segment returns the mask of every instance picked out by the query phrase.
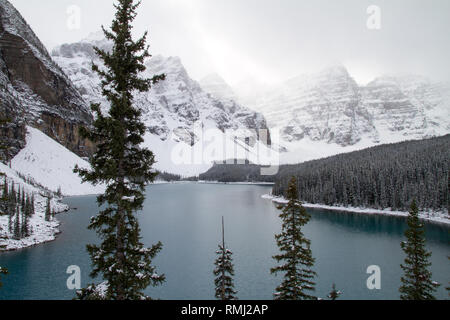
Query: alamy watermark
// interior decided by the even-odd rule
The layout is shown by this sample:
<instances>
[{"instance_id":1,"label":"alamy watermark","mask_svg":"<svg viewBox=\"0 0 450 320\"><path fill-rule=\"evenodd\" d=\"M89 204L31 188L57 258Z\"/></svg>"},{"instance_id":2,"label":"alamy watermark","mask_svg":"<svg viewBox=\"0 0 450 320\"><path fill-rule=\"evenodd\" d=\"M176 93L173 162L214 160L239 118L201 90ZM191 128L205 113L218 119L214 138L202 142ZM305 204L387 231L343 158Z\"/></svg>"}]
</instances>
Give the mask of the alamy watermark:
<instances>
[{"instance_id":1,"label":"alamy watermark","mask_svg":"<svg viewBox=\"0 0 450 320\"><path fill-rule=\"evenodd\" d=\"M71 5L67 8L66 12L67 16L67 20L66 25L69 30L77 30L81 29L81 9L79 6L75 5Z\"/></svg>"},{"instance_id":2,"label":"alamy watermark","mask_svg":"<svg viewBox=\"0 0 450 320\"><path fill-rule=\"evenodd\" d=\"M70 290L80 290L81 288L81 270L79 266L75 265L72 265L67 268L66 273L71 275L68 278L66 282L67 288Z\"/></svg>"},{"instance_id":3,"label":"alamy watermark","mask_svg":"<svg viewBox=\"0 0 450 320\"><path fill-rule=\"evenodd\" d=\"M369 16L366 25L369 30L380 30L381 28L381 8L376 5L372 5L367 8L367 13Z\"/></svg>"},{"instance_id":4,"label":"alamy watermark","mask_svg":"<svg viewBox=\"0 0 450 320\"><path fill-rule=\"evenodd\" d=\"M368 289L371 290L381 290L381 268L376 265L372 265L367 268L366 273L370 275L366 283Z\"/></svg>"}]
</instances>

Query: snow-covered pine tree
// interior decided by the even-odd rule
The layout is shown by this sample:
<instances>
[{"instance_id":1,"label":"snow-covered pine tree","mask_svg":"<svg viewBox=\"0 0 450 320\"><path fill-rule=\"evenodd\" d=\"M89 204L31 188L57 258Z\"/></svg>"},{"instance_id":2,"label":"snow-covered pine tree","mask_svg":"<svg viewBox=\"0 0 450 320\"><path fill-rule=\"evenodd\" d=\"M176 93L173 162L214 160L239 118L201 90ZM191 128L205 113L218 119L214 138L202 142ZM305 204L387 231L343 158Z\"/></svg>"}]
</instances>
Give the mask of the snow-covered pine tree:
<instances>
[{"instance_id":1,"label":"snow-covered pine tree","mask_svg":"<svg viewBox=\"0 0 450 320\"><path fill-rule=\"evenodd\" d=\"M45 221L51 221L52 216L51 211L51 202L50 197L48 197L46 202L45 217Z\"/></svg>"},{"instance_id":2,"label":"snow-covered pine tree","mask_svg":"<svg viewBox=\"0 0 450 320\"><path fill-rule=\"evenodd\" d=\"M308 292L315 291L315 285L314 278L317 274L312 270L315 260L312 255L310 247L311 242L304 235L301 228L308 223L310 219L309 215L298 198L297 180L294 176L290 182L286 195L288 202L284 207L278 207L283 211L280 215L283 222L282 227L282 232L275 236L279 248L282 253L273 257L278 263L282 262L284 263L271 269L271 273L276 274L280 272L284 274L284 279L280 286L278 286L274 295L276 300L310 300L317 299Z\"/></svg>"},{"instance_id":3,"label":"snow-covered pine tree","mask_svg":"<svg viewBox=\"0 0 450 320\"><path fill-rule=\"evenodd\" d=\"M0 198L0 215L7 215L8 213L8 201L9 197L8 192L8 183L6 177L4 177L2 188L2 194Z\"/></svg>"},{"instance_id":4,"label":"snow-covered pine tree","mask_svg":"<svg viewBox=\"0 0 450 320\"><path fill-rule=\"evenodd\" d=\"M16 205L17 201L15 188L14 183L12 183L8 193L8 211L7 211L9 216L8 219L9 233L13 233L14 229L13 217L14 219L16 212Z\"/></svg>"},{"instance_id":5,"label":"snow-covered pine tree","mask_svg":"<svg viewBox=\"0 0 450 320\"><path fill-rule=\"evenodd\" d=\"M31 199L31 205L30 216L34 216L35 214L35 198L34 194L32 194Z\"/></svg>"},{"instance_id":6,"label":"snow-covered pine tree","mask_svg":"<svg viewBox=\"0 0 450 320\"><path fill-rule=\"evenodd\" d=\"M2 155L7 152L8 148L4 143L1 143L4 141L0 142L0 161L3 161L5 157ZM0 128L2 127L10 121L7 119L0 119ZM2 172L0 172L0 177L4 176L6 175Z\"/></svg>"},{"instance_id":7,"label":"snow-covered pine tree","mask_svg":"<svg viewBox=\"0 0 450 320\"><path fill-rule=\"evenodd\" d=\"M407 221L408 227L405 233L407 240L402 242L401 246L406 255L404 262L401 266L405 274L401 279L402 284L399 290L400 291L402 300L435 300L433 293L439 285L431 279L432 275L428 268L432 265L428 260L431 256L431 252L426 251L425 245L426 243L424 225L419 219L418 208L415 200L412 201Z\"/></svg>"},{"instance_id":8,"label":"snow-covered pine tree","mask_svg":"<svg viewBox=\"0 0 450 320\"><path fill-rule=\"evenodd\" d=\"M108 282L106 299L117 300L130 300L147 298L142 292L150 285L159 285L165 280L164 276L156 273L152 260L162 248L162 244L158 243L150 248L145 248L141 241L140 230L135 213L141 209L145 198L144 189L147 183L154 181L156 174L152 167L155 162L154 155L150 150L140 147L146 128L141 119L141 110L133 105L133 93L137 91L147 92L153 84L165 79L165 75L158 75L150 79L142 79L138 75L145 70L144 60L150 56L146 42L147 33L137 41L132 40L132 22L136 16L136 10L140 3L132 0L119 0L115 6L116 12L110 31L102 27L105 37L114 43L110 52L95 48L96 53L104 63L105 69L93 64L92 68L102 77L102 93L111 106L107 114L102 114L99 104L93 104L92 109L96 115L92 130L81 129L81 135L95 143L97 148L96 152L90 159L92 170L75 168L75 172L79 173L83 180L95 184L104 183L107 187L105 193L97 198L98 204L107 207L92 218L89 228L96 231L103 242L99 245L88 245L88 249L94 268L91 274L94 278L99 275Z\"/></svg>"},{"instance_id":9,"label":"snow-covered pine tree","mask_svg":"<svg viewBox=\"0 0 450 320\"><path fill-rule=\"evenodd\" d=\"M20 206L18 205L17 204L15 208L15 212L14 231L14 239L19 240L22 238L22 233L20 217L21 217L20 210Z\"/></svg>"},{"instance_id":10,"label":"snow-covered pine tree","mask_svg":"<svg viewBox=\"0 0 450 320\"><path fill-rule=\"evenodd\" d=\"M222 243L219 247L219 250L215 252L218 256L215 262L216 267L213 272L215 276L215 298L222 300L237 300L236 293L237 293L234 289L234 284L233 280L234 272L234 268L232 260L232 252L226 248L225 242L224 219L222 216Z\"/></svg>"},{"instance_id":11,"label":"snow-covered pine tree","mask_svg":"<svg viewBox=\"0 0 450 320\"><path fill-rule=\"evenodd\" d=\"M29 208L28 195L26 198L24 195L23 202L23 206L21 212L22 216L21 233L22 237L27 237L30 235L29 216Z\"/></svg>"},{"instance_id":12,"label":"snow-covered pine tree","mask_svg":"<svg viewBox=\"0 0 450 320\"><path fill-rule=\"evenodd\" d=\"M328 296L329 299L333 301L338 299L342 293L342 292L336 289L336 286L333 282L332 289L332 290Z\"/></svg>"}]
</instances>

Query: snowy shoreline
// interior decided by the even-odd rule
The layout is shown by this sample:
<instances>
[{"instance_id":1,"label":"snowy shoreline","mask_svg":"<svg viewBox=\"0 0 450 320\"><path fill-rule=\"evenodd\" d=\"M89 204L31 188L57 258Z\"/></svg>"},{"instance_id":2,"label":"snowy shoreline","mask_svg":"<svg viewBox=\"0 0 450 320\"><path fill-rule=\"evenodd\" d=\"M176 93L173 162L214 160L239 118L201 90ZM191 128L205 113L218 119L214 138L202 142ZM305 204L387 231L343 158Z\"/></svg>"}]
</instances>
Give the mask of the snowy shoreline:
<instances>
[{"instance_id":1,"label":"snowy shoreline","mask_svg":"<svg viewBox=\"0 0 450 320\"><path fill-rule=\"evenodd\" d=\"M406 218L408 216L408 212L400 211L392 211L389 209L380 210L380 209L354 207L334 206L325 205L317 204L303 203L304 208L319 209L340 212L354 213L363 214L380 215L402 217ZM445 227L450 227L450 219L446 213L442 212L433 212L420 212L420 218L428 223L432 223L447 226ZM284 197L274 196L270 194L260 196L264 199L270 200L273 202L281 204L285 204L288 202Z\"/></svg>"},{"instance_id":2,"label":"snowy shoreline","mask_svg":"<svg viewBox=\"0 0 450 320\"><path fill-rule=\"evenodd\" d=\"M12 169L0 163L0 172L6 174L6 178L8 183L19 187L28 194L33 194L35 198L35 214L29 218L29 222L32 232L30 236L20 239L14 239L12 234L8 231L8 215L0 216L0 253L10 251L19 250L55 240L60 231L59 229L60 223L55 217L52 221L45 221L45 213L47 205L47 198L40 189L26 182ZM61 202L61 199L53 196L50 201L51 210L56 214L68 211L69 206Z\"/></svg>"}]
</instances>

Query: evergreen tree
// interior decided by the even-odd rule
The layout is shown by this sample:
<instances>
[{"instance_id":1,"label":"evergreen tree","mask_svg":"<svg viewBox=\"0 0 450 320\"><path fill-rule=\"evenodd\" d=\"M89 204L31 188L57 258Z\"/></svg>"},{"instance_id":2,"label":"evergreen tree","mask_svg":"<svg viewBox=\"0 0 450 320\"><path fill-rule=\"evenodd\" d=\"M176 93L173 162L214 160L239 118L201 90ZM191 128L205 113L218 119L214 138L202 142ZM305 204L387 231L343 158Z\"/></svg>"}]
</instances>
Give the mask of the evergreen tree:
<instances>
[{"instance_id":1,"label":"evergreen tree","mask_svg":"<svg viewBox=\"0 0 450 320\"><path fill-rule=\"evenodd\" d=\"M52 216L51 211L51 201L49 197L48 196L46 204L45 217L45 221L51 221Z\"/></svg>"},{"instance_id":2,"label":"evergreen tree","mask_svg":"<svg viewBox=\"0 0 450 320\"><path fill-rule=\"evenodd\" d=\"M222 300L235 300L237 299L235 295L237 293L234 289L233 277L234 275L234 267L232 261L232 252L226 248L225 242L224 229L224 222L222 216L222 244L219 246L219 250L216 252L218 256L215 262L216 267L213 273L216 276L215 281L215 298Z\"/></svg>"},{"instance_id":3,"label":"evergreen tree","mask_svg":"<svg viewBox=\"0 0 450 320\"><path fill-rule=\"evenodd\" d=\"M61 186L59 186L56 193L56 196L60 198L62 197L62 193Z\"/></svg>"},{"instance_id":4,"label":"evergreen tree","mask_svg":"<svg viewBox=\"0 0 450 320\"><path fill-rule=\"evenodd\" d=\"M21 212L22 216L21 232L21 236L23 237L27 237L30 235L29 224L28 215L28 211L27 200L24 199L24 204L23 208Z\"/></svg>"},{"instance_id":5,"label":"evergreen tree","mask_svg":"<svg viewBox=\"0 0 450 320\"><path fill-rule=\"evenodd\" d=\"M20 211L19 206L16 206L15 211L14 231L14 237L17 241L18 240L22 238L21 228L20 217Z\"/></svg>"},{"instance_id":6,"label":"evergreen tree","mask_svg":"<svg viewBox=\"0 0 450 320\"><path fill-rule=\"evenodd\" d=\"M401 279L402 284L399 290L400 291L402 300L435 300L433 293L439 285L431 280L432 274L428 269L432 264L428 261L432 253L426 251L425 244L426 243L424 226L419 219L418 208L414 199L410 208L409 216L407 220L408 228L405 233L407 240L401 243L401 246L406 255L404 262L401 266L405 274Z\"/></svg>"},{"instance_id":7,"label":"evergreen tree","mask_svg":"<svg viewBox=\"0 0 450 320\"><path fill-rule=\"evenodd\" d=\"M4 215L8 214L8 201L9 197L8 192L8 185L6 177L5 176L2 188L2 194L0 198L0 215Z\"/></svg>"},{"instance_id":8,"label":"evergreen tree","mask_svg":"<svg viewBox=\"0 0 450 320\"><path fill-rule=\"evenodd\" d=\"M30 216L34 216L35 214L35 199L34 194L32 194L31 199L31 205L30 212Z\"/></svg>"},{"instance_id":9,"label":"evergreen tree","mask_svg":"<svg viewBox=\"0 0 450 320\"><path fill-rule=\"evenodd\" d=\"M335 301L333 300L337 300L342 293L341 291L337 290L335 285L333 282L332 289L332 290L328 296L329 299Z\"/></svg>"},{"instance_id":10,"label":"evergreen tree","mask_svg":"<svg viewBox=\"0 0 450 320\"><path fill-rule=\"evenodd\" d=\"M8 219L9 233L13 233L14 229L14 225L13 220L16 214L16 194L15 190L14 183L12 183L8 196L8 215L9 215Z\"/></svg>"},{"instance_id":11,"label":"evergreen tree","mask_svg":"<svg viewBox=\"0 0 450 320\"><path fill-rule=\"evenodd\" d=\"M9 201L8 186L6 176L3 172L0 172L0 177L4 176L4 181L2 191L2 195L0 199L0 215L7 214L8 214L8 222L9 224L8 227L10 231L12 227L11 224L11 216L9 213ZM5 275L9 272L8 271L7 269L0 266L0 277L2 274ZM5 144L0 144L0 153L3 152L3 150L7 150L7 146L3 145ZM4 125L7 121L8 120L0 119L0 126ZM0 278L0 288L2 287L1 276ZM1 155L1 153L0 156L0 160L2 160Z\"/></svg>"},{"instance_id":12,"label":"evergreen tree","mask_svg":"<svg viewBox=\"0 0 450 320\"><path fill-rule=\"evenodd\" d=\"M0 288L1 288L3 284L2 285L1 279L1 275L5 275L8 274L8 270L7 269L0 266Z\"/></svg>"},{"instance_id":13,"label":"evergreen tree","mask_svg":"<svg viewBox=\"0 0 450 320\"><path fill-rule=\"evenodd\" d=\"M146 298L142 291L150 285L160 285L164 280L164 275L157 275L151 261L162 248L162 244L158 243L150 248L145 248L141 241L140 230L135 213L141 209L145 198L144 189L146 184L154 181L156 174L152 167L155 162L154 155L150 150L140 147L146 128L141 119L141 110L133 106L133 93L137 91L144 92L148 91L151 85L165 78L164 74L155 76L151 79L141 79L138 74L145 70L144 60L150 56L146 44L147 33L137 41L133 41L131 33L132 28L131 24L136 16L136 9L140 5L132 0L118 0L115 17L112 23L111 31L102 28L107 39L114 43L110 52L95 48L96 53L104 63L105 69L93 64L92 69L102 77L102 93L111 106L107 114L102 114L99 104L93 104L92 109L96 115L92 130L81 129L81 135L95 143L97 148L96 152L90 159L92 170L75 168L75 172L79 173L83 180L96 184L103 183L107 185L106 192L97 198L99 206L105 205L105 209L92 219L89 228L96 231L103 242L99 245L88 245L88 249L94 268L91 274L94 277L100 275L108 282L106 299L125 300Z\"/></svg>"},{"instance_id":14,"label":"evergreen tree","mask_svg":"<svg viewBox=\"0 0 450 320\"><path fill-rule=\"evenodd\" d=\"M292 300L317 299L307 292L315 291L315 285L314 278L316 274L312 269L315 261L310 248L310 241L304 235L301 228L308 223L310 219L309 215L298 199L297 179L293 177L289 185L286 196L288 203L285 207L279 207L282 211L281 218L283 222L282 227L282 232L275 236L279 248L282 253L273 257L278 263L283 262L283 264L271 269L271 273L276 274L280 272L284 273L284 279L280 286L276 288L275 299L280 300Z\"/></svg>"}]
</instances>

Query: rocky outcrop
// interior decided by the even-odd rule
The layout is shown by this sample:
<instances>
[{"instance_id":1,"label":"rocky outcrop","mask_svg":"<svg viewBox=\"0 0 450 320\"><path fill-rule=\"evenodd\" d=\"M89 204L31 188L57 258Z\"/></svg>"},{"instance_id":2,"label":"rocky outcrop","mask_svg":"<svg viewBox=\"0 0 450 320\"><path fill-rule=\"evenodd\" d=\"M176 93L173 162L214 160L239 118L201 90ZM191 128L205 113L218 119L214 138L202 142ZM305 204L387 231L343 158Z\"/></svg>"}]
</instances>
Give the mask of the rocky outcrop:
<instances>
[{"instance_id":1,"label":"rocky outcrop","mask_svg":"<svg viewBox=\"0 0 450 320\"><path fill-rule=\"evenodd\" d=\"M23 147L25 135L24 130L25 123L38 128L71 150L80 155L85 156L92 152L92 145L82 140L78 135L78 127L83 126L89 126L92 122L92 116L85 102L64 72L54 63L47 51L17 10L7 0L0 0L0 111L2 116L9 118L12 122L8 127L2 129L2 136L7 141L9 149L9 157L13 156Z\"/></svg>"}]
</instances>

